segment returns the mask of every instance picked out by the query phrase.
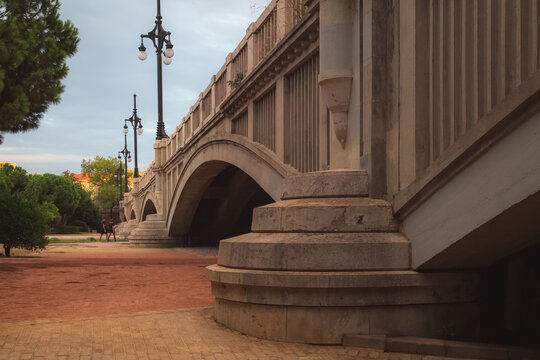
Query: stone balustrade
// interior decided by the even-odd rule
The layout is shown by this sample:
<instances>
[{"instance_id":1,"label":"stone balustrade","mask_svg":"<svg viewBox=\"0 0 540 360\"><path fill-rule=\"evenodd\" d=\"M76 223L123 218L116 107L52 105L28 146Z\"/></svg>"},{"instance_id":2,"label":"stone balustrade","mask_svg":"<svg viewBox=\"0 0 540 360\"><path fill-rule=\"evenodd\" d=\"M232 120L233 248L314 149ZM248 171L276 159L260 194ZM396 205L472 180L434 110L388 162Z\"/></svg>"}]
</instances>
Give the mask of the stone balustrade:
<instances>
[{"instance_id":1,"label":"stone balustrade","mask_svg":"<svg viewBox=\"0 0 540 360\"><path fill-rule=\"evenodd\" d=\"M273 0L255 22L249 26L244 37L233 52L228 55L225 63L217 73L211 77L210 83L204 91L200 93L198 100L190 107L190 111L183 117L181 122L169 139L158 145L159 153L156 158L156 165L161 166L169 160L174 153L191 142L204 125L208 123L214 116L220 112L223 101L234 92L237 86L248 77L259 64L264 61L271 51L278 43L302 17L305 13L306 2L297 0Z\"/></svg>"}]
</instances>

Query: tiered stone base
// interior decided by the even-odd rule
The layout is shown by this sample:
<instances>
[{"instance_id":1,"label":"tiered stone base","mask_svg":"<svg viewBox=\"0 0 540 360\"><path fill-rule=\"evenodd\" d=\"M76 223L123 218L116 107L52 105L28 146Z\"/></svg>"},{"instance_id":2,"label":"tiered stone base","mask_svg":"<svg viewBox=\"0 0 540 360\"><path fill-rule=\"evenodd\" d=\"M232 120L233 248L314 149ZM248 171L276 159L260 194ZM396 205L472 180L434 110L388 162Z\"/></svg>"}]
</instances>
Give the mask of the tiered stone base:
<instances>
[{"instance_id":1,"label":"tiered stone base","mask_svg":"<svg viewBox=\"0 0 540 360\"><path fill-rule=\"evenodd\" d=\"M147 216L146 220L139 223L139 226L132 230L129 237L130 246L139 247L176 247L185 246L185 243L182 239L169 236L166 224L159 214L152 214Z\"/></svg>"},{"instance_id":2,"label":"tiered stone base","mask_svg":"<svg viewBox=\"0 0 540 360\"><path fill-rule=\"evenodd\" d=\"M376 334L422 336L437 336L446 328L451 327L461 335L473 330L477 311L475 303L478 277L471 273L417 273L410 268L410 245L407 239L398 233L390 205L386 201L367 198L367 174L349 170L323 173L303 174L287 180L284 185L284 200L254 210L252 233L221 241L217 265L208 266L207 276L212 282L212 292L216 298L215 317L217 321L231 328L253 336L282 341L331 344L341 343L344 334Z\"/></svg>"},{"instance_id":3,"label":"tiered stone base","mask_svg":"<svg viewBox=\"0 0 540 360\"><path fill-rule=\"evenodd\" d=\"M128 220L130 221L123 222L117 225L116 233L119 238L129 238L130 233L137 227L138 223L134 220Z\"/></svg>"}]
</instances>

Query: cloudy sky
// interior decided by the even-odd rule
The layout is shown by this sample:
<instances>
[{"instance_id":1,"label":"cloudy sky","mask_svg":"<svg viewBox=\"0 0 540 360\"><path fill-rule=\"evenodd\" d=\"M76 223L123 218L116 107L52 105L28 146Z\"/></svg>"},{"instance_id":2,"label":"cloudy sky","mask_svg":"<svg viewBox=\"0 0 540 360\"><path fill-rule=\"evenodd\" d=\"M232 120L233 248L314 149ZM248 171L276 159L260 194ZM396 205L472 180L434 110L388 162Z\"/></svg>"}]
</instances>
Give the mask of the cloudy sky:
<instances>
[{"instance_id":1,"label":"cloudy sky","mask_svg":"<svg viewBox=\"0 0 540 360\"><path fill-rule=\"evenodd\" d=\"M123 128L124 120L133 114L133 93L137 94L138 115L143 119L144 133L138 139L139 169L146 169L152 161L154 154L152 146L156 135L157 109L156 61L151 43L146 41L148 60L140 61L137 57L140 35L153 29L156 12L156 0L62 0L61 17L72 21L79 30L80 43L77 54L66 61L71 71L64 81L65 89L60 103L49 108L37 130L16 134L4 134L4 142L0 147L0 161L13 162L32 173L60 173L65 170L79 174L81 160L101 156L117 156L124 145ZM163 66L164 120L167 134L171 134L208 84L212 75L221 68L228 53L232 52L244 35L249 24L257 18L270 0L161 0L161 9L164 29L170 31L175 53L171 66ZM128 136L128 147L133 153L133 135L131 127Z\"/></svg>"}]
</instances>

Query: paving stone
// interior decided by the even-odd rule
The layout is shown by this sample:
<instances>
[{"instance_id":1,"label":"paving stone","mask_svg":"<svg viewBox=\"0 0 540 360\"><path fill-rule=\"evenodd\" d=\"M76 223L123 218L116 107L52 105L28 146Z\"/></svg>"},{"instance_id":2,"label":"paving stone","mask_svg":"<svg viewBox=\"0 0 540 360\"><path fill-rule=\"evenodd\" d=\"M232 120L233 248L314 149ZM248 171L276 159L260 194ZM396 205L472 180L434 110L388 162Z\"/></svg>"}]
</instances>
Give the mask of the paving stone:
<instances>
[{"instance_id":1,"label":"paving stone","mask_svg":"<svg viewBox=\"0 0 540 360\"><path fill-rule=\"evenodd\" d=\"M213 319L213 311L210 307L197 309L157 311L86 319L55 321L51 320L38 322L0 323L0 360L15 359L58 359L99 360L128 359L147 360L151 359L222 360L267 360L272 359L299 360L353 360L427 360L431 357L413 356L406 354L388 354L376 349L366 349L337 346L321 346L291 343L282 343L258 339L238 333L216 323Z\"/></svg>"}]
</instances>

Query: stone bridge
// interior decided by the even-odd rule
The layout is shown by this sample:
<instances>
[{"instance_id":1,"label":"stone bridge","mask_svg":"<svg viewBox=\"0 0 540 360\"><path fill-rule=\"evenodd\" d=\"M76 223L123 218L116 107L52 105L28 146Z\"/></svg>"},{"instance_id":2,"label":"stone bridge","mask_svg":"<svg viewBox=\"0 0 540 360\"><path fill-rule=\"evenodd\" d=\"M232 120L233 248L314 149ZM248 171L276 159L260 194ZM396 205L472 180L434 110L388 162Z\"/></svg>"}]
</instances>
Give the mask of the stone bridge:
<instances>
[{"instance_id":1,"label":"stone bridge","mask_svg":"<svg viewBox=\"0 0 540 360\"><path fill-rule=\"evenodd\" d=\"M154 143L155 162L122 201L123 231L135 246L185 246L220 245L218 264L207 269L216 301L216 321L251 335L272 339L316 343L340 343L344 334L372 334L434 336L449 328L463 338L497 341L499 334L510 334L516 343L535 343L531 337L540 319L537 304L539 300L540 182L540 7L536 1L464 1L274 0L247 30L245 36L169 138Z\"/></svg>"}]
</instances>

